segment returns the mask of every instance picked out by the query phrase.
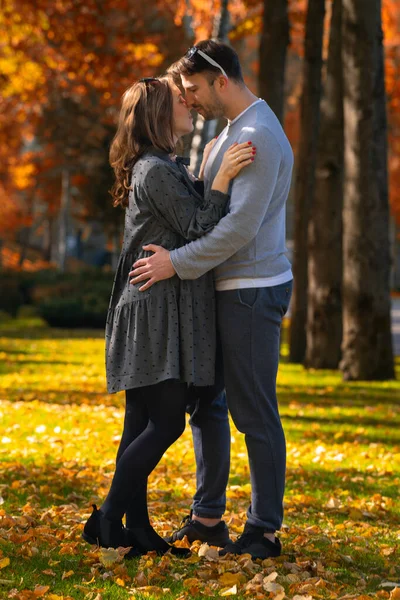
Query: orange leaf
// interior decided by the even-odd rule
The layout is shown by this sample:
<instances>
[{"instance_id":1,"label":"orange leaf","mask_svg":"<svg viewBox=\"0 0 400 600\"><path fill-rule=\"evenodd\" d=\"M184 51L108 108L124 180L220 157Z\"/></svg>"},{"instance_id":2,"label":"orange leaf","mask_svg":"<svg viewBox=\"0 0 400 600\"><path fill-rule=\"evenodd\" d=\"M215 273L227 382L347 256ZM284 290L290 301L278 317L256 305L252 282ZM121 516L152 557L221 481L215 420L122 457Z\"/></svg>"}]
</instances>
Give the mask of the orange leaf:
<instances>
[{"instance_id":1,"label":"orange leaf","mask_svg":"<svg viewBox=\"0 0 400 600\"><path fill-rule=\"evenodd\" d=\"M39 598L43 596L48 591L50 586L36 585L34 591L34 593L35 597Z\"/></svg>"}]
</instances>

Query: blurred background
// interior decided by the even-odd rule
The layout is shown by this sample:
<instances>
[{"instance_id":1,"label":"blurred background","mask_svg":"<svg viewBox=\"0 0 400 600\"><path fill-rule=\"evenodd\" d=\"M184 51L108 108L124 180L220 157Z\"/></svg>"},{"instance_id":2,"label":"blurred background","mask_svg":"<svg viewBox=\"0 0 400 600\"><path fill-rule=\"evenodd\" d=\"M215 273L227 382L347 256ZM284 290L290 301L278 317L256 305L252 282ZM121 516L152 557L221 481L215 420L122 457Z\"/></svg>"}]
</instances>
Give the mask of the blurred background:
<instances>
[{"instance_id":1,"label":"blurred background","mask_svg":"<svg viewBox=\"0 0 400 600\"><path fill-rule=\"evenodd\" d=\"M287 245L294 264L297 287L292 305L291 360L319 368L336 368L343 357L343 336L346 332L345 266L358 261L361 281L377 293L367 303L366 314L379 304L387 319L374 326L386 332L380 341L369 334L369 348L388 346L383 362L392 366L381 371L393 375L388 308L388 291L394 298L400 284L400 0L232 0L228 1L162 0L3 0L0 16L0 309L3 315L40 314L51 326L103 326L123 229L123 211L112 207L109 191L113 178L107 159L123 91L138 78L160 74L199 40L215 36L231 44L240 56L247 85L269 103L282 122L295 152L295 171L288 206ZM222 122L206 123L198 116L194 134L186 143L185 153L191 157L191 167L195 173L204 144L224 126ZM371 198L365 198L365 212L355 198L349 174L357 157L368 175ZM357 251L345 242L356 235L362 244ZM365 251L374 258L368 261L372 279L365 273ZM370 114L375 125L365 140L362 131L370 131ZM367 375L365 371L355 375L347 371L347 378ZM319 330L307 326L307 322L319 323Z\"/></svg>"}]
</instances>

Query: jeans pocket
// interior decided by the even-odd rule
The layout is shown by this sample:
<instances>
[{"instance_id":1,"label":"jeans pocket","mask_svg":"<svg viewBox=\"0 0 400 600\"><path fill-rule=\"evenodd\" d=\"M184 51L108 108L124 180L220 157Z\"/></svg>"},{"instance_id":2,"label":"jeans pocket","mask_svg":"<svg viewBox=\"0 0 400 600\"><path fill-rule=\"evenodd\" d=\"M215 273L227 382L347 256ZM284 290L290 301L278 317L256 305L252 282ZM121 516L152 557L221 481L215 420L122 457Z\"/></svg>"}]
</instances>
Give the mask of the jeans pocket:
<instances>
[{"instance_id":1,"label":"jeans pocket","mask_svg":"<svg viewBox=\"0 0 400 600\"><path fill-rule=\"evenodd\" d=\"M292 280L282 286L281 295L281 297L282 317L286 314L289 306L292 294L293 284Z\"/></svg>"},{"instance_id":2,"label":"jeans pocket","mask_svg":"<svg viewBox=\"0 0 400 600\"><path fill-rule=\"evenodd\" d=\"M247 288L243 289L239 289L238 292L240 303L250 308L252 308L253 307L255 303L257 298L258 288Z\"/></svg>"}]
</instances>

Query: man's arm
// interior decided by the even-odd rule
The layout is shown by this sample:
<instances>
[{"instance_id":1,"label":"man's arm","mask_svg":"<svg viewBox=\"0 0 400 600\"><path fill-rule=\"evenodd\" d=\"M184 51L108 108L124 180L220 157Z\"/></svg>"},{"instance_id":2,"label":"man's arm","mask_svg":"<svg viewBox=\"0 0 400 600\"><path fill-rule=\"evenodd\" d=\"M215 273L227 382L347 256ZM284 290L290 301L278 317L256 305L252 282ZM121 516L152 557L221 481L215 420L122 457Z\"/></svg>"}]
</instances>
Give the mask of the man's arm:
<instances>
[{"instance_id":1,"label":"man's arm","mask_svg":"<svg viewBox=\"0 0 400 600\"><path fill-rule=\"evenodd\" d=\"M134 277L132 284L150 280L140 289L145 290L159 280L168 278L177 273L181 279L196 279L229 258L255 237L262 223L269 205L276 183L282 158L282 151L273 134L266 128L249 133L248 127L242 136L250 138L257 149L257 157L253 164L242 171L234 181L232 189L229 213L220 220L213 230L195 241L170 252L155 246L144 248L156 252L152 256L138 261L130 275Z\"/></svg>"}]
</instances>

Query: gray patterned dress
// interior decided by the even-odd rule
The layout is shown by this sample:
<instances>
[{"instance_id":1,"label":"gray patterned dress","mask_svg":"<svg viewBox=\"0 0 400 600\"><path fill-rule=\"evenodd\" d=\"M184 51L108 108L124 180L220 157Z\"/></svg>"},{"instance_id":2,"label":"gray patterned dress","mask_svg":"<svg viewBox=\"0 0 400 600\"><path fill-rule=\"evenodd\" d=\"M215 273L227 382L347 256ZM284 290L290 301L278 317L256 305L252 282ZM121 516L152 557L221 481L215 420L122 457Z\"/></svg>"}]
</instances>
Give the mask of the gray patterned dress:
<instances>
[{"instance_id":1,"label":"gray patterned dress","mask_svg":"<svg viewBox=\"0 0 400 600\"><path fill-rule=\"evenodd\" d=\"M106 358L107 388L110 393L132 388L150 385L173 378L198 386L214 384L216 340L215 302L213 278L211 271L197 280L181 280L176 276L157 283L145 292L139 292L140 284L129 284L129 271L136 260L150 254L143 251L141 246L153 243L171 250L199 237L211 229L225 213L229 196L213 190L205 199L198 190L198 185L191 180L180 159L173 161L168 154L153 148L135 163L132 174L132 188L125 217L124 241L115 277L106 324Z\"/></svg>"}]
</instances>

